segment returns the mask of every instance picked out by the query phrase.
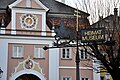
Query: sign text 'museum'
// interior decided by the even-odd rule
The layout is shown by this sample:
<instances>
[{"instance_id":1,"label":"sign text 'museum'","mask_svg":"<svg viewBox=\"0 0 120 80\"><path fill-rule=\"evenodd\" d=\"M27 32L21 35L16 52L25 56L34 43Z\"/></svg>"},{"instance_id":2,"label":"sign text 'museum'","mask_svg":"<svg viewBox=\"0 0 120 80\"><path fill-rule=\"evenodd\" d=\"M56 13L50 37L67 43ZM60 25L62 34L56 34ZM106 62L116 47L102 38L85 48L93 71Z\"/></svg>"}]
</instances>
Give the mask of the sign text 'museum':
<instances>
[{"instance_id":1,"label":"sign text 'museum'","mask_svg":"<svg viewBox=\"0 0 120 80\"><path fill-rule=\"evenodd\" d=\"M105 37L104 30L105 29L91 29L87 30L89 29L83 29L85 30L81 30L81 41L84 42L90 42L97 41L95 42L102 41L105 39L104 35Z\"/></svg>"}]
</instances>

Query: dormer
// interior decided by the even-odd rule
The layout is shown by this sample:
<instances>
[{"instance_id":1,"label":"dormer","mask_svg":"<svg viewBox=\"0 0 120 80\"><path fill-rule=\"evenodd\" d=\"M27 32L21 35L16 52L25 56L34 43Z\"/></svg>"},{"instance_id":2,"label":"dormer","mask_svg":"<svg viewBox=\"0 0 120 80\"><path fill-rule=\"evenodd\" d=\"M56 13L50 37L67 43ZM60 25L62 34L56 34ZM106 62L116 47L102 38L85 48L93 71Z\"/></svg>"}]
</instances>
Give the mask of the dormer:
<instances>
[{"instance_id":1,"label":"dormer","mask_svg":"<svg viewBox=\"0 0 120 80\"><path fill-rule=\"evenodd\" d=\"M11 8L11 34L17 34L17 30L20 31L18 30L22 30L26 31L24 30L28 31L31 30L32 32L32 30L36 31L34 30L42 31L46 31L46 13L49 9L45 6L38 0L16 0L15 2L10 5L9 6L10 10ZM41 35L46 35L46 33L41 33Z\"/></svg>"}]
</instances>

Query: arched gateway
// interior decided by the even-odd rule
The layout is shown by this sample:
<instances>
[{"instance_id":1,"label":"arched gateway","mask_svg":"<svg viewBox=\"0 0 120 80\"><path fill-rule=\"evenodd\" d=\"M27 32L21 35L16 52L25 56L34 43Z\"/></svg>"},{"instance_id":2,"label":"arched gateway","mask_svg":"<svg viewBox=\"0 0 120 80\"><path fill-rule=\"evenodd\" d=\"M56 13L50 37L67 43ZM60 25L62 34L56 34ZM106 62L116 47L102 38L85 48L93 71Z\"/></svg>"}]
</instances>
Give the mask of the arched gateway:
<instances>
[{"instance_id":1,"label":"arched gateway","mask_svg":"<svg viewBox=\"0 0 120 80\"><path fill-rule=\"evenodd\" d=\"M24 74L15 79L16 80L42 80L36 76L37 75L29 74Z\"/></svg>"},{"instance_id":2,"label":"arched gateway","mask_svg":"<svg viewBox=\"0 0 120 80\"><path fill-rule=\"evenodd\" d=\"M45 78L43 73L42 72L42 68L39 67L39 63L34 62L32 59L29 58L25 60L24 61L19 63L17 67L15 68L15 72L11 74L11 76L9 80L46 80L46 78Z\"/></svg>"}]
</instances>

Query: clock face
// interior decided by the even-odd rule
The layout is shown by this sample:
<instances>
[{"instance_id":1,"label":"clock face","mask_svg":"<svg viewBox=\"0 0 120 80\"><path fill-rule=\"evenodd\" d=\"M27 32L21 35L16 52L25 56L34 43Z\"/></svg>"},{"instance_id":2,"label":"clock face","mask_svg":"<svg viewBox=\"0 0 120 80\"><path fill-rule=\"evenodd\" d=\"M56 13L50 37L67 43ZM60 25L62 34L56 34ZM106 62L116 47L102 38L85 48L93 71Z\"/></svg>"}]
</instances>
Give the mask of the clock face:
<instances>
[{"instance_id":1,"label":"clock face","mask_svg":"<svg viewBox=\"0 0 120 80\"><path fill-rule=\"evenodd\" d=\"M20 18L21 27L27 29L32 30L30 29L35 29L37 27L37 23L38 19L36 15L28 14L23 14Z\"/></svg>"}]
</instances>

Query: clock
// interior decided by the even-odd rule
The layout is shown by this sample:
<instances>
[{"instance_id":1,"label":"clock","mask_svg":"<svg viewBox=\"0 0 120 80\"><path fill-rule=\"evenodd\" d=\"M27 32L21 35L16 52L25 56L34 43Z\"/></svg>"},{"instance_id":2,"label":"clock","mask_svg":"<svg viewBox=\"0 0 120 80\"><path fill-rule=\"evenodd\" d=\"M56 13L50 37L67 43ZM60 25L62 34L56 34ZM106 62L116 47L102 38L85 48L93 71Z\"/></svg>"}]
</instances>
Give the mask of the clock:
<instances>
[{"instance_id":1,"label":"clock","mask_svg":"<svg viewBox=\"0 0 120 80\"><path fill-rule=\"evenodd\" d=\"M38 19L36 15L30 14L23 14L20 18L21 27L29 30L35 29L37 27L37 23Z\"/></svg>"}]
</instances>

